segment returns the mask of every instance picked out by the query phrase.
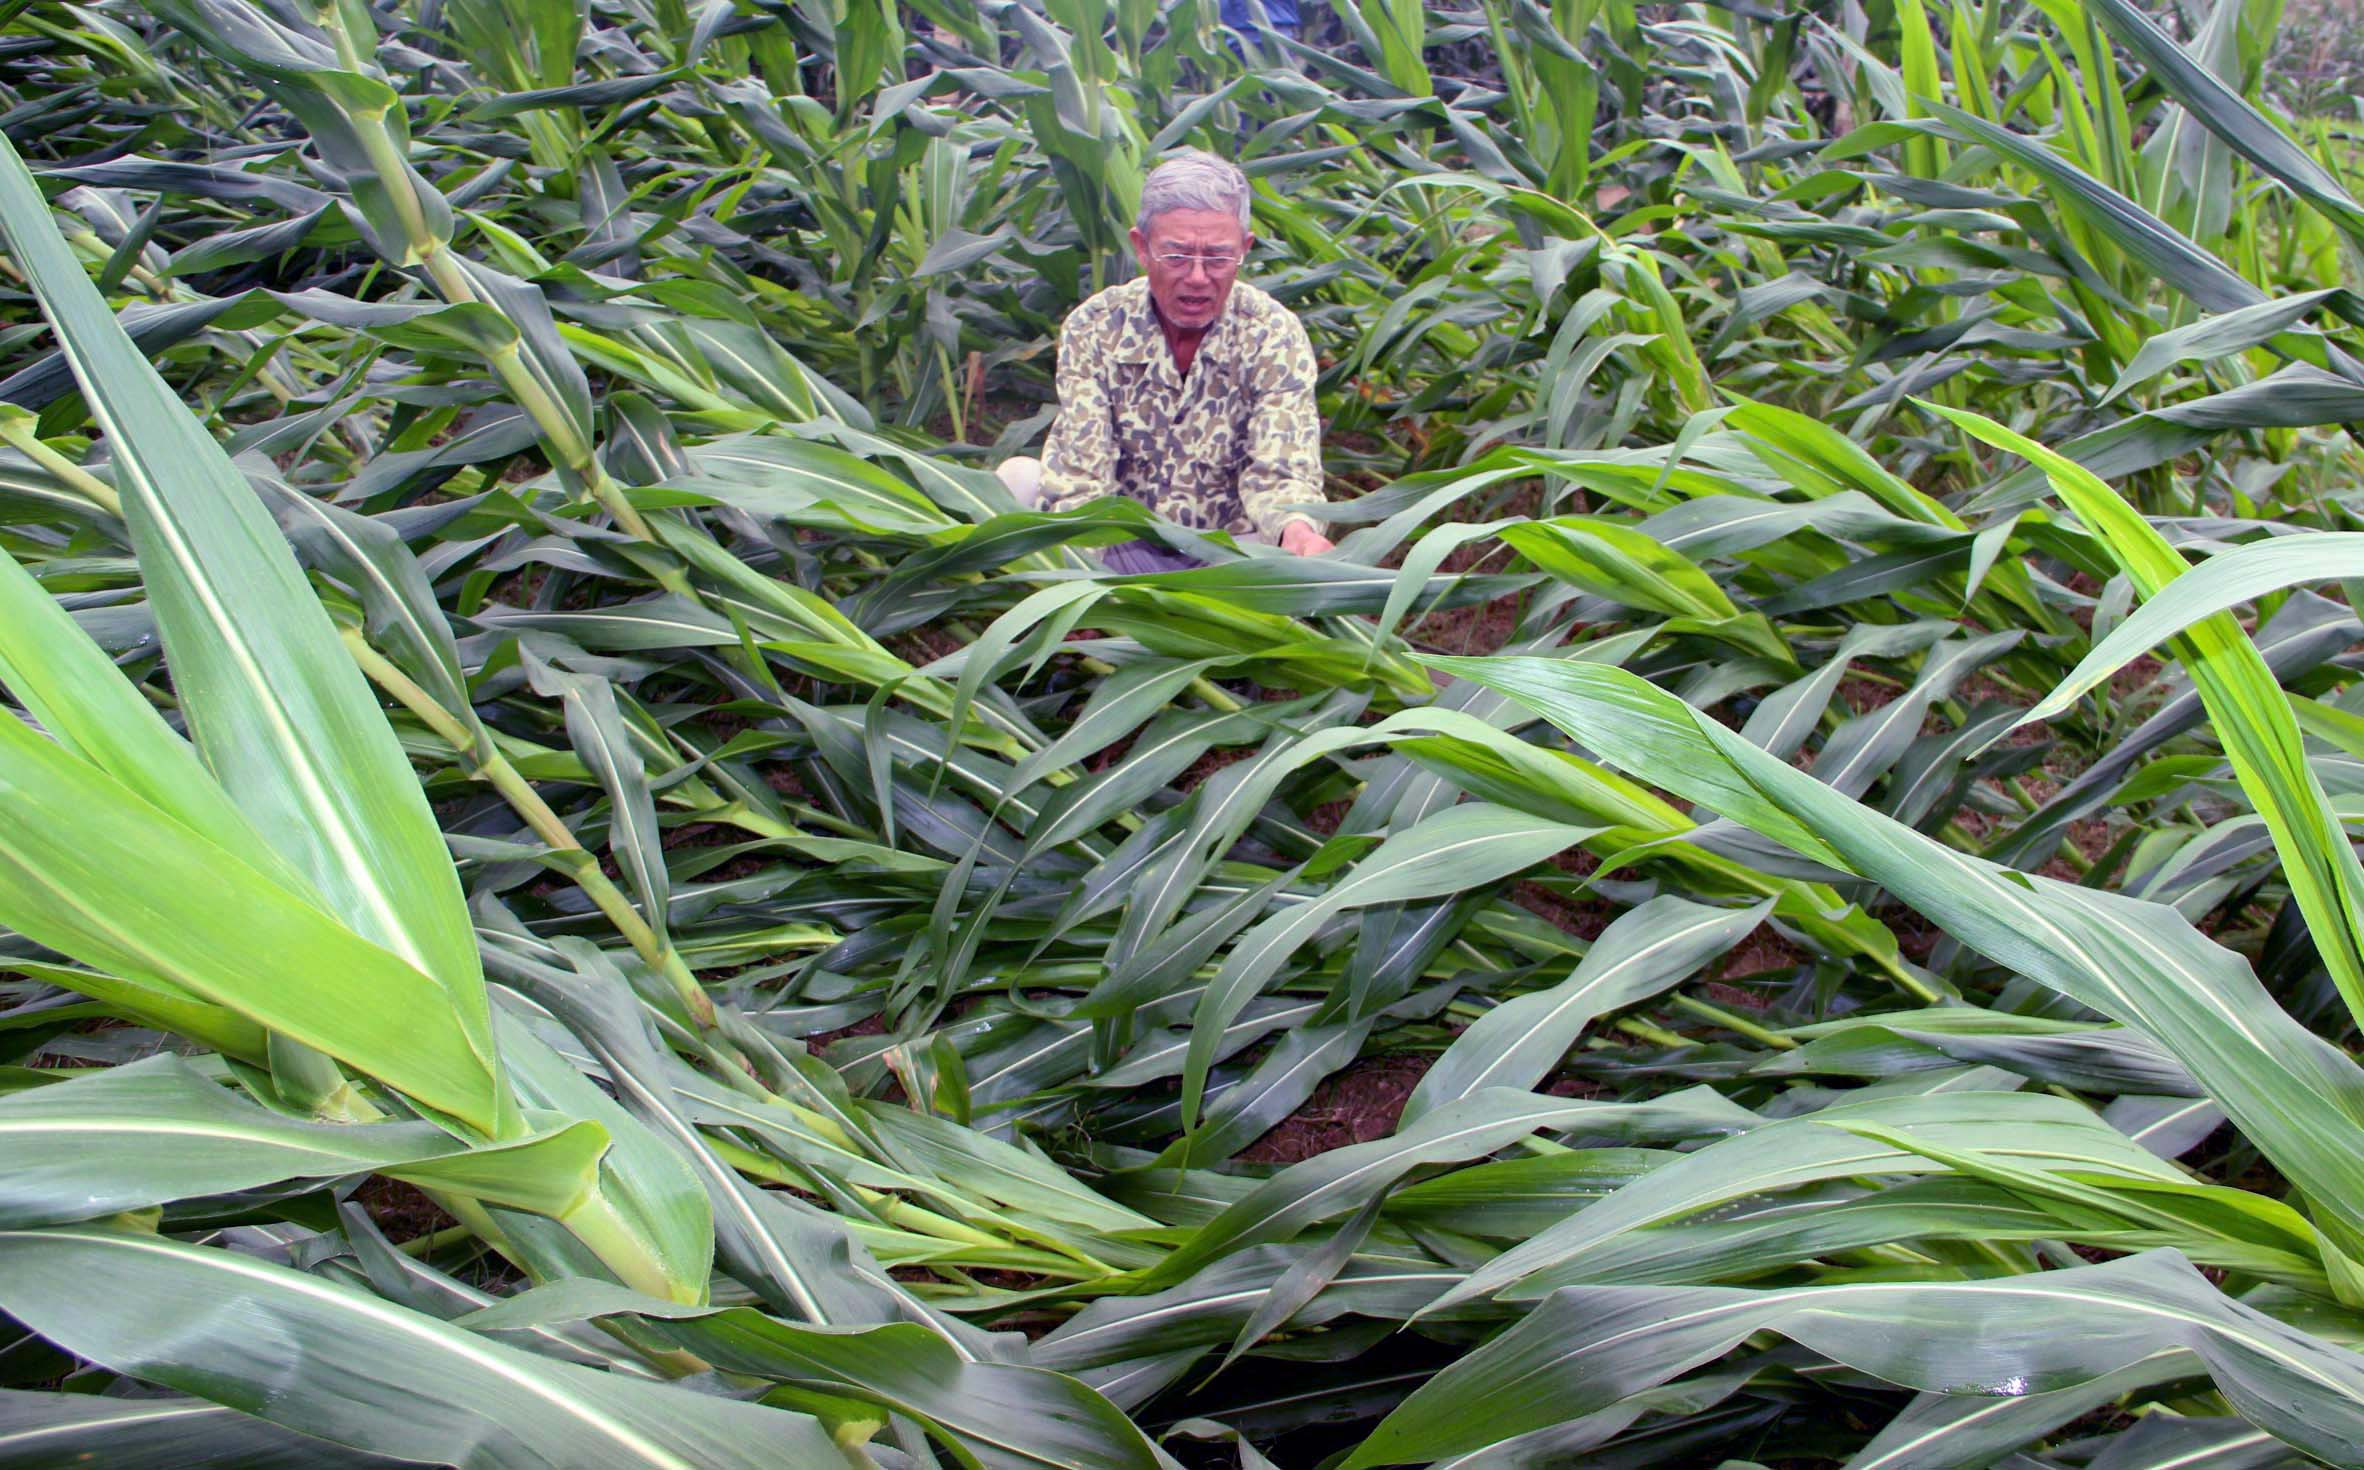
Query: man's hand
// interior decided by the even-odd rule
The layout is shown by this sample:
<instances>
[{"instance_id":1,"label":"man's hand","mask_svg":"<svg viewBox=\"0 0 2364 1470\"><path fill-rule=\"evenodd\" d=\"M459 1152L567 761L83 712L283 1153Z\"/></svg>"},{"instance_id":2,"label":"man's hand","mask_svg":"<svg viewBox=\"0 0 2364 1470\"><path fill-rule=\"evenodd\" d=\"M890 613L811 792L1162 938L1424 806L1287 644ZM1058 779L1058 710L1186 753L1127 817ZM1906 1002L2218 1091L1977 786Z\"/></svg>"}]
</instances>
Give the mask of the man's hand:
<instances>
[{"instance_id":1,"label":"man's hand","mask_svg":"<svg viewBox=\"0 0 2364 1470\"><path fill-rule=\"evenodd\" d=\"M1334 543L1315 529L1311 521L1295 520L1287 524L1281 533L1280 544L1283 549L1293 554L1304 556L1320 555L1334 549Z\"/></svg>"}]
</instances>

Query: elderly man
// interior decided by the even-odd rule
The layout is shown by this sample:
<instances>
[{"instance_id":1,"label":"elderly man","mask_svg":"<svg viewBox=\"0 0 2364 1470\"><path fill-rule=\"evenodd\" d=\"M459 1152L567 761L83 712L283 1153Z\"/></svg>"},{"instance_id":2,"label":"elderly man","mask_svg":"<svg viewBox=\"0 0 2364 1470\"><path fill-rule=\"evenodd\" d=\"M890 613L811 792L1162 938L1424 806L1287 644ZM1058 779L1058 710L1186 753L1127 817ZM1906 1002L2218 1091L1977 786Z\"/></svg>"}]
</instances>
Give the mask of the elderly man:
<instances>
[{"instance_id":1,"label":"elderly man","mask_svg":"<svg viewBox=\"0 0 2364 1470\"><path fill-rule=\"evenodd\" d=\"M1271 541L1298 555L1320 554L1333 546L1302 508L1323 503L1314 359L1303 326L1271 296L1236 278L1254 238L1249 231L1248 181L1235 165L1195 149L1158 166L1145 181L1132 240L1144 276L1101 292L1077 307L1062 324L1056 379L1060 407L1041 460L1014 456L999 471L1021 505L1059 511L1112 492L1137 500L1179 525ZM1135 541L1104 553L1109 569L1126 573L1177 569L1201 564L1153 543Z\"/></svg>"}]
</instances>

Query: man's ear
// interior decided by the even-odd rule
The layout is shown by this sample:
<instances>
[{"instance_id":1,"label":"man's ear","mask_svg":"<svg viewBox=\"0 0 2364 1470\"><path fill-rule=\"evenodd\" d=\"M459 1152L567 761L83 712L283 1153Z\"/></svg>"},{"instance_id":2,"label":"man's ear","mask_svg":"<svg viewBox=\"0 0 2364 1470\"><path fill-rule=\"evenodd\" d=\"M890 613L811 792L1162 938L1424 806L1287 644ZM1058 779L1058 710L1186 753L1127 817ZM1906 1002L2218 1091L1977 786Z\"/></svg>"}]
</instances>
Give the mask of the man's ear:
<instances>
[{"instance_id":1,"label":"man's ear","mask_svg":"<svg viewBox=\"0 0 2364 1470\"><path fill-rule=\"evenodd\" d=\"M1129 230L1129 238L1136 255L1137 261L1145 270L1149 252L1147 238L1142 230L1136 226Z\"/></svg>"}]
</instances>

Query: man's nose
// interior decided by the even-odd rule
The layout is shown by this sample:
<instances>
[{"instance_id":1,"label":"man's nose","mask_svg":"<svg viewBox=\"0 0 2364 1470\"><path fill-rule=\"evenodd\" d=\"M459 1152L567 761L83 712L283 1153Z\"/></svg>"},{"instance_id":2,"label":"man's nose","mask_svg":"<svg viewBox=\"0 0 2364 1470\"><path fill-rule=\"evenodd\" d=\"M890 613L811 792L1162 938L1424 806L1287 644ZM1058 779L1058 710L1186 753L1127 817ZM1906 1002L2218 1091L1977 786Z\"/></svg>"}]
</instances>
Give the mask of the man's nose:
<instances>
[{"instance_id":1,"label":"man's nose","mask_svg":"<svg viewBox=\"0 0 2364 1470\"><path fill-rule=\"evenodd\" d=\"M1183 279L1187 280L1197 275L1204 274L1210 282L1215 278L1214 267L1204 258L1192 256L1188 258Z\"/></svg>"}]
</instances>

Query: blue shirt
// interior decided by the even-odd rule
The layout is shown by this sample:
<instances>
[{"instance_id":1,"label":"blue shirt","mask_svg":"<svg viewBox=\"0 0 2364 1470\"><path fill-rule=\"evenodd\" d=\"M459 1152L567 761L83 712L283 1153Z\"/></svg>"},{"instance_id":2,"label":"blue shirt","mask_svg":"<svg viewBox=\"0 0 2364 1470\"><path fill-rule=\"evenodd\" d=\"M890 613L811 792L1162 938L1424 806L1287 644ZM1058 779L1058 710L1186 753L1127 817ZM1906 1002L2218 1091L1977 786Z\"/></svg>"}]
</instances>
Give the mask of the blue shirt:
<instances>
[{"instance_id":1,"label":"blue shirt","mask_svg":"<svg viewBox=\"0 0 2364 1470\"><path fill-rule=\"evenodd\" d=\"M1263 0L1263 7L1272 25L1283 32L1294 34L1300 31L1300 16L1297 0ZM1245 32L1253 30L1254 20L1246 0L1220 0L1220 19L1225 26Z\"/></svg>"}]
</instances>

